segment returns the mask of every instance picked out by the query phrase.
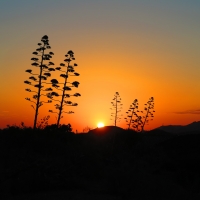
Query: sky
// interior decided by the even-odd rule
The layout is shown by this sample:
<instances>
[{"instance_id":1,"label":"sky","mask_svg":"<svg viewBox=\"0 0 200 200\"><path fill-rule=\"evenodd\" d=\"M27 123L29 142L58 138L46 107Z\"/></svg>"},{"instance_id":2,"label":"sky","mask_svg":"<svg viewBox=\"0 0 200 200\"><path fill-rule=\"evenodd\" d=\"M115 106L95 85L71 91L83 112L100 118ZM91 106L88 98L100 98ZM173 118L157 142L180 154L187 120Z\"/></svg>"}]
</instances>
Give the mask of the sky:
<instances>
[{"instance_id":1,"label":"sky","mask_svg":"<svg viewBox=\"0 0 200 200\"><path fill-rule=\"evenodd\" d=\"M162 125L185 125L195 121L200 121L200 83L199 79L200 73L200 11L200 0L91 0L75 0L71 1L65 0L17 0L0 0L0 7L0 125L0 129L9 125L19 125L23 122L28 126L33 126L34 111L30 103L24 99L30 97L30 93L26 92L24 81L28 80L29 74L24 71L31 68L35 73L38 69L31 66L31 59L38 43L44 35L48 35L51 51L55 54L51 60L57 67L65 59L64 55L71 49L74 53L78 66L75 70L81 75L73 79L80 82L79 88L74 88L72 92L79 92L82 97L71 97L70 100L78 103L78 107L69 107L66 111L72 110L76 113L71 115L65 114L60 123L66 124L71 123L73 130L81 132L85 127L96 128L98 122L102 122L106 125L113 125L114 120L110 120L111 110L111 102L116 91L120 93L122 105L122 120L116 125L123 128L127 128L124 118L129 107L135 98L139 100L139 110L144 110L144 104L153 96L155 100L155 119L145 126L146 131ZM38 116L39 120L50 114L49 124L56 123L56 115L47 111L54 108L54 103L41 107ZM54 75L59 78L59 73Z\"/></svg>"}]
</instances>

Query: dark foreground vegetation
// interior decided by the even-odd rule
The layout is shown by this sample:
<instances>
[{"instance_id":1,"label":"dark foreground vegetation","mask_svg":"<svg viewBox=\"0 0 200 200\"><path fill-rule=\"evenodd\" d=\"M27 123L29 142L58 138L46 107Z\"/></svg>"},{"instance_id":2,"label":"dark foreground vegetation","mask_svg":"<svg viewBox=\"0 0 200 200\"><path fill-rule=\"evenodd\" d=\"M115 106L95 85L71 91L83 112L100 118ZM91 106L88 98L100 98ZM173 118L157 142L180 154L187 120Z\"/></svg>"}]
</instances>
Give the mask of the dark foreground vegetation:
<instances>
[{"instance_id":1,"label":"dark foreground vegetation","mask_svg":"<svg viewBox=\"0 0 200 200\"><path fill-rule=\"evenodd\" d=\"M1 160L0 169L0 189L1 199L18 199L22 200L33 199L56 199L60 200L65 199L105 199L103 200L125 199L200 199L200 132L194 132L182 135L174 135L160 130L156 130L143 133L138 133L121 129L117 127L106 127L93 130L86 134L75 134L70 132L46 130L47 131L35 131L31 129L5 129L0 131L0 156Z\"/></svg>"}]
</instances>

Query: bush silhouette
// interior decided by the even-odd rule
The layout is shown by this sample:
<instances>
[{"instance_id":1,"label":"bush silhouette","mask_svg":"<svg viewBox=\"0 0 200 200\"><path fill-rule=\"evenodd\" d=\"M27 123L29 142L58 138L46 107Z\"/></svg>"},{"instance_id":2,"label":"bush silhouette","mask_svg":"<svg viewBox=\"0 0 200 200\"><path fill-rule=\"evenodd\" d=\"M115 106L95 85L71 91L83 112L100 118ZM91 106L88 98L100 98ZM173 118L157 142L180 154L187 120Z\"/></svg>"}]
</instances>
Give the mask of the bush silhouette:
<instances>
[{"instance_id":1,"label":"bush silhouette","mask_svg":"<svg viewBox=\"0 0 200 200\"><path fill-rule=\"evenodd\" d=\"M58 128L57 124L50 124L52 125L47 125L44 129L44 130L50 132L48 131L54 132L55 131L68 132L72 132L72 129L71 124L66 124L68 125L65 124L61 125L60 124Z\"/></svg>"}]
</instances>

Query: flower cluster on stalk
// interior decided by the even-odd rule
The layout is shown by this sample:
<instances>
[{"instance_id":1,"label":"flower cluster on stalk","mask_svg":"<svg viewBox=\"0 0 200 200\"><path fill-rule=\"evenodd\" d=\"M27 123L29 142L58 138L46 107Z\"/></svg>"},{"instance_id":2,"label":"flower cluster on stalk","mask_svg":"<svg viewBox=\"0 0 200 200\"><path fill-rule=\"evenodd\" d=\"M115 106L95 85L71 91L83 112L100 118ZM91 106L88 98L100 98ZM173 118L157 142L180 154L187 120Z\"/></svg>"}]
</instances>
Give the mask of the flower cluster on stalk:
<instances>
[{"instance_id":1,"label":"flower cluster on stalk","mask_svg":"<svg viewBox=\"0 0 200 200\"><path fill-rule=\"evenodd\" d=\"M37 122L38 112L39 108L44 104L42 103L49 103L53 102L50 100L46 101L44 100L40 100L41 96L46 96L45 90L46 91L47 91L44 87L47 79L51 76L51 73L49 73L55 69L51 67L52 65L53 67L54 63L50 61L54 53L50 51L46 52L48 50L52 48L49 44L49 40L47 35L44 35L42 38L40 43L38 43L38 48L32 53L36 56L31 58L32 64L30 64L34 67L37 67L39 72L35 73L32 69L27 69L26 72L30 74L29 80L25 80L24 83L35 88L35 89L28 88L24 89L28 92L33 93L32 97L26 97L25 99L28 101L32 102L32 106L35 111L34 126L34 128L36 128Z\"/></svg>"},{"instance_id":2,"label":"flower cluster on stalk","mask_svg":"<svg viewBox=\"0 0 200 200\"><path fill-rule=\"evenodd\" d=\"M119 112L121 112L122 106L124 104L121 104L121 98L118 92L116 92L114 96L112 103L111 101L112 107L113 108L109 108L112 110L111 116L111 120L114 120L114 126L116 126L118 121L119 123L121 118L119 115Z\"/></svg>"},{"instance_id":3,"label":"flower cluster on stalk","mask_svg":"<svg viewBox=\"0 0 200 200\"><path fill-rule=\"evenodd\" d=\"M60 66L55 68L55 70L57 70L61 72L60 77L63 78L63 82L62 83L60 82L56 79L52 79L51 82L53 88L56 89L53 91L52 92L52 88L48 88L49 93L47 95L48 98L52 101L52 100L57 102L55 105L55 109L58 111L49 110L49 112L54 113L56 113L58 115L57 120L57 125L58 127L60 123L60 119L63 117L63 113L71 114L75 112L71 111L64 111L64 106L77 106L78 104L74 102L67 100L68 98L73 97L77 97L81 96L80 93L76 93L72 94L70 93L73 87L79 88L78 87L80 83L77 81L69 82L68 80L70 76L79 76L80 74L75 71L75 69L78 65L75 63L71 63L75 60L74 53L74 52L70 50L65 56L67 58L63 61L67 64L61 63L60 62ZM59 93L57 92L58 91L61 91L61 93Z\"/></svg>"},{"instance_id":4,"label":"flower cluster on stalk","mask_svg":"<svg viewBox=\"0 0 200 200\"><path fill-rule=\"evenodd\" d=\"M140 132L144 131L144 126L148 124L149 122L149 121L153 120L154 116L153 112L154 113L155 112L154 107L154 99L152 96L145 105L144 110L145 111L139 111L138 108L138 100L136 99L134 100L129 109L126 113L127 113L127 117L125 119L128 124L128 129L132 129L138 132Z\"/></svg>"}]
</instances>

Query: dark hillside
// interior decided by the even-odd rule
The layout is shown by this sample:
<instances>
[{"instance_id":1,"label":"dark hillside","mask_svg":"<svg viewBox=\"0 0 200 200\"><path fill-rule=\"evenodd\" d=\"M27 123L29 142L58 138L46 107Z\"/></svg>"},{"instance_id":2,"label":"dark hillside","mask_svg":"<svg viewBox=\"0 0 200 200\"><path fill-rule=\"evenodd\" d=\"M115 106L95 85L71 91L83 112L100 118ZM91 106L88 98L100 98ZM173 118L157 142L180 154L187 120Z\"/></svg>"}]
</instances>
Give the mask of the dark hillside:
<instances>
[{"instance_id":1,"label":"dark hillside","mask_svg":"<svg viewBox=\"0 0 200 200\"><path fill-rule=\"evenodd\" d=\"M149 199L149 197L163 199L196 199L200 197L199 191L200 185L200 144L200 133L180 136L175 136L162 131L157 130L143 133L136 133L132 131L127 131L117 127L104 127L106 128L92 130L87 134L78 134L58 132L33 132L33 130L19 130L1 131L0 140L0 154L1 158L0 171L1 178L0 182L2 199L58 199L80 199L84 198L91 199Z\"/></svg>"},{"instance_id":2,"label":"dark hillside","mask_svg":"<svg viewBox=\"0 0 200 200\"><path fill-rule=\"evenodd\" d=\"M182 133L180 134L185 134L189 132L196 131L200 131L200 121L196 121L198 122L193 122L189 124L184 126L182 125L174 125L162 126L157 128L158 130L162 130L170 133L178 134Z\"/></svg>"}]
</instances>

